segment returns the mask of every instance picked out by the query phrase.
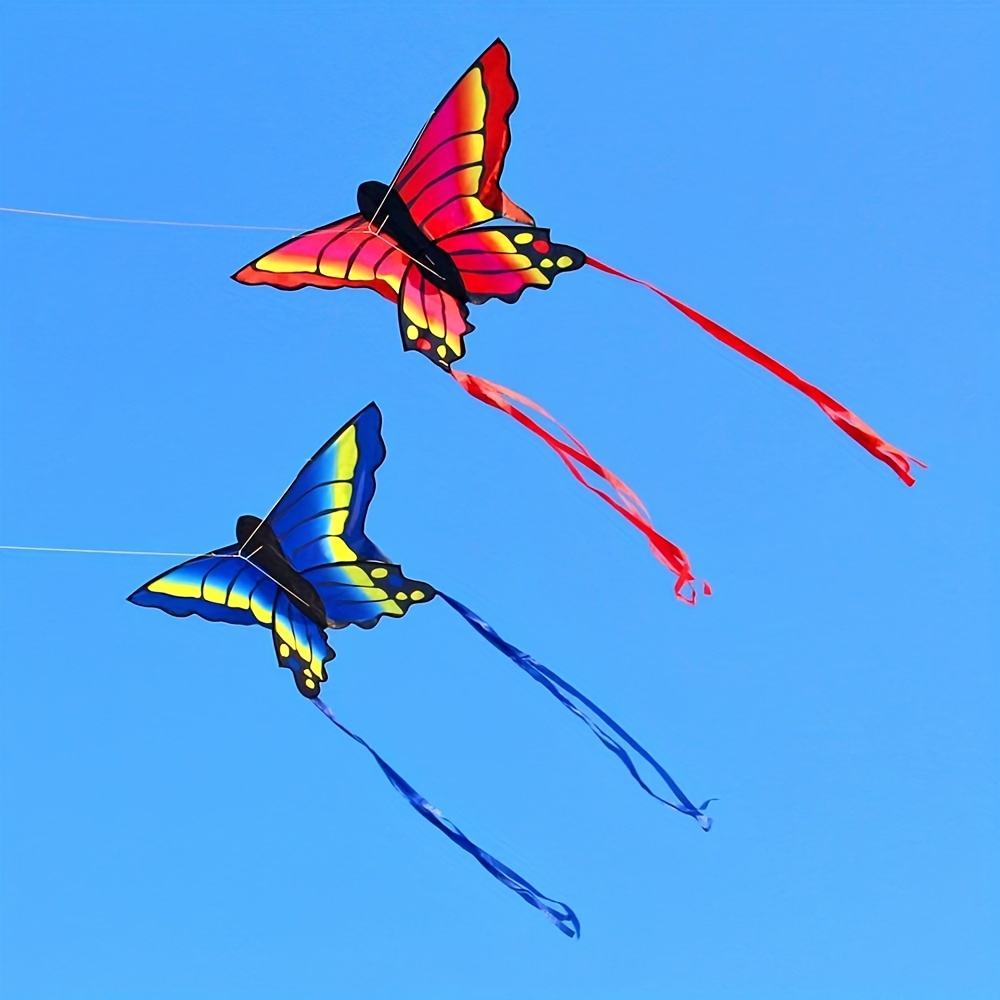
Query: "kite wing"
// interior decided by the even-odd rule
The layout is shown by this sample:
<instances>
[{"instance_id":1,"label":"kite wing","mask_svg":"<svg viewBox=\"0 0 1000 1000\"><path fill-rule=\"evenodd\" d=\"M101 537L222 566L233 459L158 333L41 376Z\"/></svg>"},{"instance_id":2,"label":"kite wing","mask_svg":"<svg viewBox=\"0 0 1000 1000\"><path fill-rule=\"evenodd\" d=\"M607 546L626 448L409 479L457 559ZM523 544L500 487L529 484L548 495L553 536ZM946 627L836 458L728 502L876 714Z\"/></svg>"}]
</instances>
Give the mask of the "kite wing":
<instances>
[{"instance_id":1,"label":"kite wing","mask_svg":"<svg viewBox=\"0 0 1000 1000\"><path fill-rule=\"evenodd\" d=\"M509 303L515 302L527 287L548 288L557 274L581 268L588 260L583 252L571 246L551 243L549 229L513 227L486 227L459 232L440 239L437 245L447 252L460 273L471 303L482 304L493 297Z\"/></svg>"},{"instance_id":2,"label":"kite wing","mask_svg":"<svg viewBox=\"0 0 1000 1000\"><path fill-rule=\"evenodd\" d=\"M237 554L237 546L231 546L219 552L192 560L167 571L133 593L127 600L140 606L157 608L177 617L197 615L209 621L243 625L261 625L271 629L276 653L280 665L292 670L299 691L307 697L317 697L320 683L327 679L325 664L336 655L326 642L323 630L294 606L280 585L254 564Z\"/></svg>"},{"instance_id":3,"label":"kite wing","mask_svg":"<svg viewBox=\"0 0 1000 1000\"><path fill-rule=\"evenodd\" d=\"M307 698L315 698L320 694L320 684L328 679L325 664L334 658L335 652L327 643L324 630L296 607L284 591L279 591L273 607L272 637L276 656L281 667L291 670L299 692Z\"/></svg>"},{"instance_id":4,"label":"kite wing","mask_svg":"<svg viewBox=\"0 0 1000 1000\"><path fill-rule=\"evenodd\" d=\"M358 287L370 288L392 302L397 302L401 280L409 260L385 233L373 233L368 220L356 214L296 237L271 250L233 275L234 279L245 284L265 284L285 290L295 290L309 286L325 288Z\"/></svg>"},{"instance_id":5,"label":"kite wing","mask_svg":"<svg viewBox=\"0 0 1000 1000\"><path fill-rule=\"evenodd\" d=\"M348 422L311 458L267 518L293 568L314 586L324 603L330 628L354 624L370 629L384 615L400 618L412 604L432 600L436 591L427 584L407 579L365 535L365 518L375 491L375 473L387 454L381 435L381 413L373 402Z\"/></svg>"},{"instance_id":6,"label":"kite wing","mask_svg":"<svg viewBox=\"0 0 1000 1000\"><path fill-rule=\"evenodd\" d=\"M446 370L465 355L464 336L475 328L468 320L469 307L432 282L417 265L410 264L404 274L398 308L398 318L403 348L407 351L417 351Z\"/></svg>"},{"instance_id":7,"label":"kite wing","mask_svg":"<svg viewBox=\"0 0 1000 1000\"><path fill-rule=\"evenodd\" d=\"M317 566L335 562L356 562L359 558L383 562L388 559L364 534L365 517L375 490L375 472L385 459L386 451L380 432L381 414L374 402L364 408L333 435L306 464L265 520L280 540L285 555L295 570L304 575Z\"/></svg>"},{"instance_id":8,"label":"kite wing","mask_svg":"<svg viewBox=\"0 0 1000 1000\"><path fill-rule=\"evenodd\" d=\"M581 268L587 261L585 254L571 246L551 243L548 229L513 227L487 227L460 231L440 239L436 244L447 253L458 269L470 302L480 305L493 297L509 303L515 302L527 287L549 288L557 274ZM469 307L439 287L416 265L410 264L404 273L399 299L398 316L404 350L418 351L446 370L465 355L464 336L475 328L468 320Z\"/></svg>"},{"instance_id":9,"label":"kite wing","mask_svg":"<svg viewBox=\"0 0 1000 1000\"><path fill-rule=\"evenodd\" d=\"M509 118L517 103L518 93L510 73L510 53L499 38L474 63L438 105L397 174L393 187L401 196L416 224L433 240L466 227L501 216L532 226L532 217L508 198L500 188L500 177L510 141Z\"/></svg>"},{"instance_id":10,"label":"kite wing","mask_svg":"<svg viewBox=\"0 0 1000 1000\"><path fill-rule=\"evenodd\" d=\"M237 546L229 546L214 553L187 561L167 571L141 587L128 597L129 602L140 606L157 608L177 617L196 615L209 621L243 625L270 625L278 586L258 568L237 555Z\"/></svg>"}]
</instances>

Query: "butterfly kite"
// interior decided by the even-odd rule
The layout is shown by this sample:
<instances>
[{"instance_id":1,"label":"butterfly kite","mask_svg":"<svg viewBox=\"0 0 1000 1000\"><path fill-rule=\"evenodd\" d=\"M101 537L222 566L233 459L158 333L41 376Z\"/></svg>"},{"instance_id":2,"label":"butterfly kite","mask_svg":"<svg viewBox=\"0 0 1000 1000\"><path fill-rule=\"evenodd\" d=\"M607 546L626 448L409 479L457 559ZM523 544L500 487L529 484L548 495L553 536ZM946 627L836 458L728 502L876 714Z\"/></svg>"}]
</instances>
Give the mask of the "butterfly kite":
<instances>
[{"instance_id":1,"label":"butterfly kite","mask_svg":"<svg viewBox=\"0 0 1000 1000\"><path fill-rule=\"evenodd\" d=\"M458 601L422 581L410 580L365 534L365 518L375 491L375 473L385 458L380 412L373 402L354 417L314 455L264 519L245 514L236 520L236 542L174 567L135 591L128 599L134 604L160 609L178 617L196 615L211 621L269 628L278 664L291 671L298 691L313 702L324 715L371 754L393 786L427 820L478 861L487 871L545 914L570 937L580 934L577 918L568 906L543 895L522 877L472 842L412 787L359 736L344 726L319 696L334 652L327 640L327 630L354 625L371 629L384 617L403 617L411 607L440 597L486 639L586 723L604 745L616 755L645 792L676 811L694 817L707 832L712 822L705 812L708 802L696 807L662 766L605 712L559 676L500 637L491 626ZM630 750L654 770L676 801L657 793L641 775Z\"/></svg>"},{"instance_id":2,"label":"butterfly kite","mask_svg":"<svg viewBox=\"0 0 1000 1000\"><path fill-rule=\"evenodd\" d=\"M548 289L558 275L586 265L649 288L718 339L806 395L841 429L912 486L911 463L922 464L887 442L845 406L710 319L651 284L605 264L571 246L559 244L500 189L500 177L510 141L509 119L519 99L506 46L497 38L454 85L430 117L390 184L366 180L357 190L358 212L282 243L232 275L244 284L265 284L281 289L362 287L373 289L395 305L403 349L420 353L449 374L474 397L509 414L554 449L580 483L602 497L646 536L654 553L676 576L675 594L693 604L694 578L686 553L657 532L639 498L538 405L509 389L453 367L465 354L465 336L474 329L468 321L469 307L494 299L515 303L526 288ZM597 475L611 487L613 496L588 483L581 470ZM558 438L517 404L553 422L563 436ZM500 218L517 225L497 225Z\"/></svg>"}]
</instances>

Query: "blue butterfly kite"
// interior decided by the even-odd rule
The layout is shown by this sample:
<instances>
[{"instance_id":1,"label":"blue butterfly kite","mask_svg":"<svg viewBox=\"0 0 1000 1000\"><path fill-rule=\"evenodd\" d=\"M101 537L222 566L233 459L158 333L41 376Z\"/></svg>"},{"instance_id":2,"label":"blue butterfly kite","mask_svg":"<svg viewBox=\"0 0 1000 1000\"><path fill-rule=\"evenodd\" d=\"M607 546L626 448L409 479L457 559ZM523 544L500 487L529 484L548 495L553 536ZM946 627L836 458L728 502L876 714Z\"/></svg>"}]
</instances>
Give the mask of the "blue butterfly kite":
<instances>
[{"instance_id":1,"label":"blue butterfly kite","mask_svg":"<svg viewBox=\"0 0 1000 1000\"><path fill-rule=\"evenodd\" d=\"M571 908L542 894L522 877L471 841L394 770L366 741L343 725L319 695L335 653L327 640L327 630L354 625L372 629L383 616L402 617L413 606L440 597L486 639L586 723L647 793L671 808L692 817L707 831L712 823L704 811L708 801L697 808L660 764L607 714L558 675L500 637L490 625L458 601L423 582L410 579L365 535L365 518L375 492L375 473L386 457L379 409L372 402L329 439L307 464L265 519L244 514L236 523L236 542L181 564L150 581L127 598L134 604L160 609L180 618L194 614L211 621L269 628L279 666L291 670L297 689L340 729L370 753L395 789L427 820L478 861L492 875L546 915L566 936L579 936L579 922ZM630 750L650 766L676 800L658 794L640 773Z\"/></svg>"}]
</instances>

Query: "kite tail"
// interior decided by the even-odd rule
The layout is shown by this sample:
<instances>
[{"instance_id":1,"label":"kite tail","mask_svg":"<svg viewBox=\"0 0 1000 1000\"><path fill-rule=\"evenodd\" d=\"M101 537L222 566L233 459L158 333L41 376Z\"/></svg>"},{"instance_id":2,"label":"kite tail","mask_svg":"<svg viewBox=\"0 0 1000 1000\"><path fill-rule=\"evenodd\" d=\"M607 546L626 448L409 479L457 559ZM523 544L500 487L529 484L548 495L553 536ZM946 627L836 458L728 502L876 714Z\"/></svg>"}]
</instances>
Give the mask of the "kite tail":
<instances>
[{"instance_id":1,"label":"kite tail","mask_svg":"<svg viewBox=\"0 0 1000 1000\"><path fill-rule=\"evenodd\" d=\"M646 287L665 300L719 341L770 372L781 380L804 394L821 408L828 418L872 455L889 466L906 485L912 486L915 480L911 472L911 463L926 468L923 462L907 454L884 439L857 415L817 387L806 381L788 368L723 327L650 283L618 270L589 256L586 262L599 270Z\"/></svg>"},{"instance_id":2,"label":"kite tail","mask_svg":"<svg viewBox=\"0 0 1000 1000\"><path fill-rule=\"evenodd\" d=\"M655 557L676 576L674 591L678 598L693 605L696 599L695 580L688 557L683 550L660 534L653 525L648 510L632 489L613 473L595 460L583 445L544 409L526 397L503 386L467 372L452 369L451 374L462 388L475 398L507 414L542 440L555 451L577 481L606 502L645 536ZM561 440L543 427L515 403L522 404L553 424L570 443ZM580 471L580 466L607 482L616 496L610 494L588 482ZM703 581L702 588L706 596L711 594L711 587Z\"/></svg>"},{"instance_id":3,"label":"kite tail","mask_svg":"<svg viewBox=\"0 0 1000 1000\"><path fill-rule=\"evenodd\" d=\"M312 703L345 734L365 748L375 760L391 784L410 804L419 813L477 861L494 877L542 912L563 933L569 937L580 937L580 928L578 918L569 906L543 895L521 876L476 845L424 798L389 765L378 754L366 741L345 727L335 716L330 708L318 697Z\"/></svg>"},{"instance_id":4,"label":"kite tail","mask_svg":"<svg viewBox=\"0 0 1000 1000\"><path fill-rule=\"evenodd\" d=\"M696 819L707 833L713 822L704 812L711 798L698 807L689 799L663 767L634 739L606 713L575 688L529 655L507 642L486 622L458 601L439 590L437 594L469 623L478 633L546 689L565 707L585 722L606 747L619 758L637 783L651 796L670 808ZM634 762L624 747L610 734L608 730L650 764L676 798L676 804L653 791L639 773Z\"/></svg>"}]
</instances>

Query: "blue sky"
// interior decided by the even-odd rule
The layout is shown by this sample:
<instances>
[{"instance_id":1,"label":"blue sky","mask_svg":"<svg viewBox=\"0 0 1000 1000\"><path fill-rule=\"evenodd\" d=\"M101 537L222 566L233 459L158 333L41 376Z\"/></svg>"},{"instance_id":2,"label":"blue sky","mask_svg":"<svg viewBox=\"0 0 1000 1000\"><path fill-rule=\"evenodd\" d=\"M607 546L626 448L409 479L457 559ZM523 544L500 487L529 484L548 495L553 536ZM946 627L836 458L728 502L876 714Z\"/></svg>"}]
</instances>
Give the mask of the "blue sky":
<instances>
[{"instance_id":1,"label":"blue sky","mask_svg":"<svg viewBox=\"0 0 1000 1000\"><path fill-rule=\"evenodd\" d=\"M991 947L997 936L996 434L998 10L995 4L69 4L4 4L0 204L89 215L311 228L350 212L359 181L390 176L428 112L495 35L508 42L521 95L503 187L559 239L660 284L815 381L931 468L908 490L793 392L718 345L647 292L584 268L544 294L476 310L466 367L537 398L637 489L716 594L693 609L680 605L638 536L571 481L554 456L503 416L474 403L424 361L400 352L392 307L370 293L280 292L236 286L227 275L281 238L268 233L110 225L1 214L3 544L198 552L230 541L237 515L265 511L324 439L372 398L382 406L389 454L369 521L372 537L411 575L449 591L610 710L664 761L693 798L719 796L711 835L646 799L586 731L438 602L370 632L340 631L329 701L465 832L580 914L584 937L571 943L408 810L364 753L302 702L263 633L139 610L123 599L171 559L0 553L3 628L1 981L10 998L255 998L988 997L1000 982Z\"/></svg>"}]
</instances>

